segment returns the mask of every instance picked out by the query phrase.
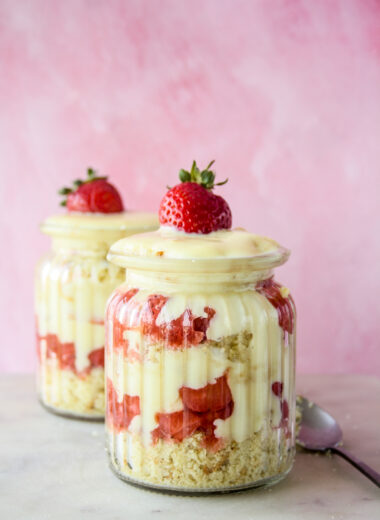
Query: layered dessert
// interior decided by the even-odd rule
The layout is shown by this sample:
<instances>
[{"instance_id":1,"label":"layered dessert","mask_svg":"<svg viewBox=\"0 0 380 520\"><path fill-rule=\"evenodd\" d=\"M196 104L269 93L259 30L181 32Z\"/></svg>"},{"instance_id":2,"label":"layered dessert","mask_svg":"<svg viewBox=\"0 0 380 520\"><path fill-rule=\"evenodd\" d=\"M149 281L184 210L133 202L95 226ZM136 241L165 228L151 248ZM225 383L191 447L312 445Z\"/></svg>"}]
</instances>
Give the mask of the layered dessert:
<instances>
[{"instance_id":1,"label":"layered dessert","mask_svg":"<svg viewBox=\"0 0 380 520\"><path fill-rule=\"evenodd\" d=\"M104 177L100 178L90 169L88 179L83 182L77 181L73 189L65 188L61 191L66 196L67 213L46 218L41 230L52 237L52 250L39 263L36 270L35 299L38 365L38 385L40 400L46 407L61 414L89 418L103 418L105 410L104 379L104 313L107 300L112 292L124 279L124 269L110 264L106 259L107 251L113 242L132 233L155 229L157 225L157 218L149 213L125 212L120 197L116 190Z\"/></svg>"},{"instance_id":2,"label":"layered dessert","mask_svg":"<svg viewBox=\"0 0 380 520\"><path fill-rule=\"evenodd\" d=\"M201 173L194 163L192 170L179 172L182 183L168 191L161 204L159 214L161 225L159 230L123 239L112 245L108 258L115 265L126 268L126 282L114 292L108 303L106 317L106 426L111 467L124 480L153 487L192 492L231 490L271 483L283 477L291 467L294 455L295 396L294 391L295 339L295 308L288 289L274 281L273 268L286 262L289 252L270 239L239 229L231 229L231 213L226 202L212 193L214 175L209 167Z\"/></svg>"}]
</instances>

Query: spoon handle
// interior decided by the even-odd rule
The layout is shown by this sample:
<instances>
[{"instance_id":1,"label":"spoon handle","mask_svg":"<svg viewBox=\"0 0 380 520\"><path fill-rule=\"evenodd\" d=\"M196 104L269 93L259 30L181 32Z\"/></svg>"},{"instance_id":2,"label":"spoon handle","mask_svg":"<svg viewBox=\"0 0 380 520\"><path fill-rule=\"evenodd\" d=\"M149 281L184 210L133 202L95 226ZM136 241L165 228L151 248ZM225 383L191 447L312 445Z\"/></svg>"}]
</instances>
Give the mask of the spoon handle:
<instances>
[{"instance_id":1,"label":"spoon handle","mask_svg":"<svg viewBox=\"0 0 380 520\"><path fill-rule=\"evenodd\" d=\"M341 456L350 463L368 478L376 485L380 488L380 474L363 462L343 448L341 447L332 447L331 451Z\"/></svg>"}]
</instances>

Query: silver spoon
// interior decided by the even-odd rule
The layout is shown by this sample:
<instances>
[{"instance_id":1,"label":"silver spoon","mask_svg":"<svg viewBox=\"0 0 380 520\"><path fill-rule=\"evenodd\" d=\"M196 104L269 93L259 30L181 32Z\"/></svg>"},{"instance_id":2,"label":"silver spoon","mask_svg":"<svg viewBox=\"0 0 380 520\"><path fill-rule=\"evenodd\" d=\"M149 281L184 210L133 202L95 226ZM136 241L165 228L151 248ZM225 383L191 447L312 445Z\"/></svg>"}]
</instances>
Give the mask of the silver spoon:
<instances>
[{"instance_id":1,"label":"silver spoon","mask_svg":"<svg viewBox=\"0 0 380 520\"><path fill-rule=\"evenodd\" d=\"M342 432L340 427L333 417L320 407L303 397L297 397L297 404L302 414L300 429L297 438L297 442L302 448L313 451L323 452L330 451L341 456L349 462L380 488L380 474L354 456L347 452L342 446Z\"/></svg>"}]
</instances>

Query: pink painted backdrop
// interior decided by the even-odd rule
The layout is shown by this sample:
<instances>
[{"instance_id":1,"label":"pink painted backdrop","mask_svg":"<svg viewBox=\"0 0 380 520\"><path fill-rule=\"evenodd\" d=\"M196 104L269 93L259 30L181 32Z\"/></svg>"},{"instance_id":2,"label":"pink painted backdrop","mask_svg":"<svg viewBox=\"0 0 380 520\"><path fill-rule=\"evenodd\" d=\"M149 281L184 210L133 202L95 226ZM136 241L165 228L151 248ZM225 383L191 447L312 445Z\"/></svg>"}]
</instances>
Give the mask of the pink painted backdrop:
<instances>
[{"instance_id":1,"label":"pink painted backdrop","mask_svg":"<svg viewBox=\"0 0 380 520\"><path fill-rule=\"evenodd\" d=\"M57 188L82 175L89 164L108 174L121 189L127 207L156 209L167 185L175 183L178 168L189 166L194 157L203 165L214 157L220 180L228 175L230 182L218 191L230 201L235 224L276 238L293 251L289 264L279 270L278 278L291 288L298 305L298 370L306 372L359 372L380 374L380 234L379 230L380 120L380 2L373 0L246 0L65 0L0 0L0 57L1 293L2 347L0 351L0 368L9 371L32 370L34 361L33 296L33 267L39 256L50 246L47 238L40 235L37 223L58 209Z\"/></svg>"}]
</instances>

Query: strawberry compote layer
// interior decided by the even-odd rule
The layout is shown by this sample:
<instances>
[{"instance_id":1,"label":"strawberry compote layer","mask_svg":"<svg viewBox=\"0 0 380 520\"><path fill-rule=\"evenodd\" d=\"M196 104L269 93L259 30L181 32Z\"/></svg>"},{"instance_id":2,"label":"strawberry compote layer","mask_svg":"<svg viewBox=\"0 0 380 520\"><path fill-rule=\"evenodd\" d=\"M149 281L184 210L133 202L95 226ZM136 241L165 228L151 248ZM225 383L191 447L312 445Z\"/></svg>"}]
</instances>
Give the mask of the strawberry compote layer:
<instances>
[{"instance_id":1,"label":"strawberry compote layer","mask_svg":"<svg viewBox=\"0 0 380 520\"><path fill-rule=\"evenodd\" d=\"M42 403L60 413L90 418L104 418L105 405L104 384L104 312L107 300L114 289L123 281L124 275L122 269L109 263L106 259L108 247L115 239L126 236L129 221L135 225L138 219L135 213L132 218L128 214L108 215L71 214L48 218L42 226L43 231L53 236L53 250L41 260L37 268L35 297L39 392ZM154 217L142 214L142 223L154 222Z\"/></svg>"},{"instance_id":2,"label":"strawberry compote layer","mask_svg":"<svg viewBox=\"0 0 380 520\"><path fill-rule=\"evenodd\" d=\"M245 280L231 268L231 260L223 265L224 272L213 262L213 269L206 272L192 270L193 262L183 272L181 262L169 262L172 272L139 268L128 248L126 254L132 266L127 272L127 282L114 292L108 303L106 317L106 420L111 463L121 478L155 486L187 490L227 489L250 486L285 474L291 466L294 446L294 371L295 309L289 291L274 280L270 269L260 271L253 276L250 268ZM120 243L111 248L111 259L122 265ZM158 258L167 257L169 248L163 240ZM146 251L155 251L151 241ZM193 237L197 243L203 240L199 237ZM140 246L144 249L144 235Z\"/></svg>"}]
</instances>

